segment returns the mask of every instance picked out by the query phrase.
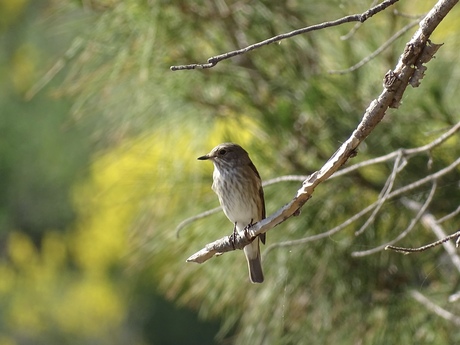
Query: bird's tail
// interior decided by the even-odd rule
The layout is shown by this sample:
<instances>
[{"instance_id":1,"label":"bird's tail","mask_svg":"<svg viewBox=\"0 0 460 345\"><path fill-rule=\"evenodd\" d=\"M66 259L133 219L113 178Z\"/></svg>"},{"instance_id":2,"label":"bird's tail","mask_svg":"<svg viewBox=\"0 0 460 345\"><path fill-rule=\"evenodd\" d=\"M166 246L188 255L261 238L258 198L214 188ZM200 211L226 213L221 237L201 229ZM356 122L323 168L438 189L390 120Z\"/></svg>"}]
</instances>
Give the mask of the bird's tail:
<instances>
[{"instance_id":1,"label":"bird's tail","mask_svg":"<svg viewBox=\"0 0 460 345\"><path fill-rule=\"evenodd\" d=\"M262 269L259 242L259 237L257 237L252 243L243 248L248 264L249 272L249 276L252 283L261 283L264 281L264 277Z\"/></svg>"}]
</instances>

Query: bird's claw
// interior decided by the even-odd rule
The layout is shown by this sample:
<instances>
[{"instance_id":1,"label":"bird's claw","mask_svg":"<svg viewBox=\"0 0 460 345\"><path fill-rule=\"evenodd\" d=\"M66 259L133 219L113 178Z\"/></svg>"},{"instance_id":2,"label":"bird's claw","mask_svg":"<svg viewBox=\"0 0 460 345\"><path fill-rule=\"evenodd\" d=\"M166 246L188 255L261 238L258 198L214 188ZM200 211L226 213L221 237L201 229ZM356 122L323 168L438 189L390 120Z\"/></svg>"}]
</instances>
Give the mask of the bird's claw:
<instances>
[{"instance_id":1,"label":"bird's claw","mask_svg":"<svg viewBox=\"0 0 460 345\"><path fill-rule=\"evenodd\" d=\"M249 236L248 230L254 225L253 220L252 218L250 222L247 226L246 224L246 226L243 231L244 231L244 233L245 237L249 240L253 239L251 238L253 237Z\"/></svg>"},{"instance_id":2,"label":"bird's claw","mask_svg":"<svg viewBox=\"0 0 460 345\"><path fill-rule=\"evenodd\" d=\"M232 246L233 250L236 250L235 244L236 240L236 234L234 231L233 234L229 236L229 241Z\"/></svg>"}]
</instances>

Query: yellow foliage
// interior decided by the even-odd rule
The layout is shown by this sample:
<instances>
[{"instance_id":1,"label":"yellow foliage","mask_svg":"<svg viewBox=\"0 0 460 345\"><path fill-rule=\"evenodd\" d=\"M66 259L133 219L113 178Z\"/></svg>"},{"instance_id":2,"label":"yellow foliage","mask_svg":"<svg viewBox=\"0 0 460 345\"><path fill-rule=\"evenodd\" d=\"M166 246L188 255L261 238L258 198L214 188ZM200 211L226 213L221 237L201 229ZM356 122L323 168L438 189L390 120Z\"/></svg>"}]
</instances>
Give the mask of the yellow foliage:
<instances>
[{"instance_id":1,"label":"yellow foliage","mask_svg":"<svg viewBox=\"0 0 460 345\"><path fill-rule=\"evenodd\" d=\"M15 21L26 8L29 0L0 0L0 29L3 29Z\"/></svg>"},{"instance_id":2,"label":"yellow foliage","mask_svg":"<svg viewBox=\"0 0 460 345\"><path fill-rule=\"evenodd\" d=\"M259 129L257 121L254 118L246 116L240 116L236 117L228 116L223 117L218 117L215 122L213 127L210 131L209 141L213 147L223 141L232 141L237 143L244 147L248 147L254 140L260 140L264 132Z\"/></svg>"},{"instance_id":3,"label":"yellow foliage","mask_svg":"<svg viewBox=\"0 0 460 345\"><path fill-rule=\"evenodd\" d=\"M12 268L9 265L2 263L0 265L0 296L4 296L5 295L14 288L14 283L16 274L15 273Z\"/></svg>"},{"instance_id":4,"label":"yellow foliage","mask_svg":"<svg viewBox=\"0 0 460 345\"><path fill-rule=\"evenodd\" d=\"M32 45L28 44L24 44L17 50L13 56L12 65L11 75L10 77L16 90L19 92L26 92L32 85L35 81L37 67L36 63L38 59L37 56L37 50Z\"/></svg>"},{"instance_id":5,"label":"yellow foliage","mask_svg":"<svg viewBox=\"0 0 460 345\"><path fill-rule=\"evenodd\" d=\"M118 328L123 319L125 307L122 301L122 296L118 295L114 290L113 283L105 278L100 279L96 278L90 278L74 282L68 289L63 299L66 303L58 304L54 305L53 312L56 324L64 331L71 334L78 334L83 330L87 336L102 336Z\"/></svg>"},{"instance_id":6,"label":"yellow foliage","mask_svg":"<svg viewBox=\"0 0 460 345\"><path fill-rule=\"evenodd\" d=\"M43 266L48 268L49 270L56 271L62 268L67 262L67 246L62 236L58 233L50 231L51 232L47 232L42 242L42 260Z\"/></svg>"},{"instance_id":7,"label":"yellow foliage","mask_svg":"<svg viewBox=\"0 0 460 345\"><path fill-rule=\"evenodd\" d=\"M43 237L41 249L39 252L27 235L17 232L9 233L8 244L8 253L12 266L5 263L0 264L0 295L4 301L9 301L3 311L3 317L8 328L19 330L27 330L26 334L32 337L47 330L50 324L57 325L59 330L67 334L77 334L81 337L104 337L119 328L124 316L125 307L123 303L123 299L110 276L109 267L105 267L97 277L86 271L71 273L67 271L68 259L68 247L75 245L63 235L50 231ZM5 337L5 345L10 340Z\"/></svg>"},{"instance_id":8,"label":"yellow foliage","mask_svg":"<svg viewBox=\"0 0 460 345\"><path fill-rule=\"evenodd\" d=\"M208 130L200 129L201 137L192 129L172 127L171 131L162 129L154 132L149 136L140 137L98 157L92 167L91 180L75 189L75 199L81 214L80 222L74 238L77 259L86 271L104 270L109 265L117 262L126 252L127 248L126 244L127 232L139 214L141 207L146 205L156 221L177 215L182 199L195 188L202 188L191 180L191 177L205 166L197 164L196 157L207 152L203 152L203 148L209 150L215 145L225 140L234 140L246 146L254 139L254 134L257 130L257 125L250 117L237 118L223 118L216 121L213 127ZM193 145L201 140L207 142L200 145L201 150ZM205 169L210 169L209 164Z\"/></svg>"},{"instance_id":9,"label":"yellow foliage","mask_svg":"<svg viewBox=\"0 0 460 345\"><path fill-rule=\"evenodd\" d=\"M0 335L0 345L16 345L17 343L13 339L6 336Z\"/></svg>"},{"instance_id":10,"label":"yellow foliage","mask_svg":"<svg viewBox=\"0 0 460 345\"><path fill-rule=\"evenodd\" d=\"M28 268L32 264L36 263L38 258L38 254L32 242L29 237L24 234L17 232L12 232L9 237L9 241L8 245L9 255L14 265L20 268Z\"/></svg>"},{"instance_id":11,"label":"yellow foliage","mask_svg":"<svg viewBox=\"0 0 460 345\"><path fill-rule=\"evenodd\" d=\"M31 334L45 330L47 326L41 312L43 307L44 307L42 303L37 303L35 298L39 297L29 294L22 296L15 296L14 301L10 310L9 315L9 324L15 328L20 329L27 330L27 333Z\"/></svg>"}]
</instances>

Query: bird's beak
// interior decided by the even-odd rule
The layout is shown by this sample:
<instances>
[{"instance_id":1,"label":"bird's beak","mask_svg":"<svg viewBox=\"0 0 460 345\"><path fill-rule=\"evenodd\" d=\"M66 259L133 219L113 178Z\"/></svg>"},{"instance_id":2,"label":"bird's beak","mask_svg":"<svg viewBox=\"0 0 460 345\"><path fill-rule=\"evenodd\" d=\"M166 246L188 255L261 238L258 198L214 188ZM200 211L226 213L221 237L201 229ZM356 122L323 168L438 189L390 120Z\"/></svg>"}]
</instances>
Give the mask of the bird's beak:
<instances>
[{"instance_id":1,"label":"bird's beak","mask_svg":"<svg viewBox=\"0 0 460 345\"><path fill-rule=\"evenodd\" d=\"M205 155L200 157L196 158L199 160L206 160L210 159L210 156L209 155Z\"/></svg>"}]
</instances>

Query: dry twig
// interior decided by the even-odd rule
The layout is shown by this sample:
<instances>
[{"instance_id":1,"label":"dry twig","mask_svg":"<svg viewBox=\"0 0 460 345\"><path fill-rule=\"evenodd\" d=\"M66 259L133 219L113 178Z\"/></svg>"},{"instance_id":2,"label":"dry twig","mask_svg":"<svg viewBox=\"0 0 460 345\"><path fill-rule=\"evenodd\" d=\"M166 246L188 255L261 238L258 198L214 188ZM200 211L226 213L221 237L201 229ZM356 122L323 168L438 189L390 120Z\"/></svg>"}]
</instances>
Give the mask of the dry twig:
<instances>
[{"instance_id":1,"label":"dry twig","mask_svg":"<svg viewBox=\"0 0 460 345\"><path fill-rule=\"evenodd\" d=\"M390 250L398 252L405 254L409 254L415 252L421 252L435 247L448 241L452 239L457 238L460 236L460 230L442 239L426 245L420 247L414 248L400 247L389 245L385 247L385 250Z\"/></svg>"},{"instance_id":2,"label":"dry twig","mask_svg":"<svg viewBox=\"0 0 460 345\"><path fill-rule=\"evenodd\" d=\"M460 238L460 230L451 235L447 236L443 229L439 224L434 215L425 211L421 218L421 222L426 228L431 230L438 238L439 240L424 246L416 248L408 248L391 246L387 246L384 250L392 250L406 254L424 251L442 244L448 255L452 263L456 268L460 274L460 258L457 254L456 249L452 243L448 242L450 239L457 238L456 246L458 247L458 242ZM406 199L404 201L405 206L415 212L419 212L422 207L417 201Z\"/></svg>"},{"instance_id":3,"label":"dry twig","mask_svg":"<svg viewBox=\"0 0 460 345\"><path fill-rule=\"evenodd\" d=\"M374 15L384 10L400 0L386 0L381 3L373 7L361 14L350 15L333 21L325 22L296 30L288 33L278 35L263 41L253 44L241 49L236 50L212 57L207 60L207 63L172 66L169 68L173 71L197 69L205 69L214 67L220 61L231 58L238 55L244 54L250 51L279 41L312 31L324 29L330 27L336 26L351 22L358 22L362 23Z\"/></svg>"}]
</instances>

